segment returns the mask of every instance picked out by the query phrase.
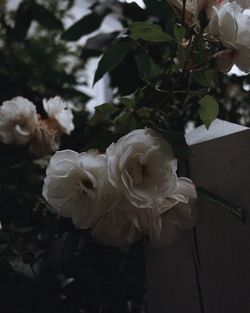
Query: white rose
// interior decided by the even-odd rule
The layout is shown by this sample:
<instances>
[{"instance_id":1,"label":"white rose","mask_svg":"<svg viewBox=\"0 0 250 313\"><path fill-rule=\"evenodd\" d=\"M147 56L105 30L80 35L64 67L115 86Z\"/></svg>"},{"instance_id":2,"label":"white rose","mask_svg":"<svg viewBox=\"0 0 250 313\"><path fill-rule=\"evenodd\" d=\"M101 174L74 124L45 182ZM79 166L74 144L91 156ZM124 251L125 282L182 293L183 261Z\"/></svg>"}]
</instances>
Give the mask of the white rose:
<instances>
[{"instance_id":1,"label":"white rose","mask_svg":"<svg viewBox=\"0 0 250 313\"><path fill-rule=\"evenodd\" d=\"M126 210L130 207L130 203L126 202L124 211L124 207L120 207L119 203L113 208L104 212L96 222L93 228L93 233L99 241L112 246L128 245L132 243L138 239L142 234L133 222L129 217Z\"/></svg>"},{"instance_id":2,"label":"white rose","mask_svg":"<svg viewBox=\"0 0 250 313\"><path fill-rule=\"evenodd\" d=\"M72 218L74 224L80 228L89 228L95 220L104 210L111 209L119 200L119 196L107 179L106 159L105 155L101 155L94 151L80 153L70 150L58 151L52 157L46 172L47 175L44 180L43 195L50 205L57 211L59 215Z\"/></svg>"},{"instance_id":3,"label":"white rose","mask_svg":"<svg viewBox=\"0 0 250 313\"><path fill-rule=\"evenodd\" d=\"M179 235L182 231L194 227L197 221L198 213L194 203L197 197L195 186L193 185L192 181L187 178L178 178L178 186L175 192L168 198L166 198L161 211L164 213L159 214L151 215L150 219L149 230L149 235L152 245L158 247L165 246L173 242Z\"/></svg>"},{"instance_id":4,"label":"white rose","mask_svg":"<svg viewBox=\"0 0 250 313\"><path fill-rule=\"evenodd\" d=\"M48 155L55 152L59 149L60 145L60 134L58 131L57 122L55 126L55 122L51 119L42 120L44 119L38 119L38 124L36 129L29 143L29 150L31 154L37 157L40 157Z\"/></svg>"},{"instance_id":5,"label":"white rose","mask_svg":"<svg viewBox=\"0 0 250 313\"><path fill-rule=\"evenodd\" d=\"M72 106L68 103L64 101L59 97L58 96L47 100L43 100L43 103L44 109L47 113L49 117L50 118L56 120L60 126L63 132L69 135L74 128L73 119Z\"/></svg>"},{"instance_id":6,"label":"white rose","mask_svg":"<svg viewBox=\"0 0 250 313\"><path fill-rule=\"evenodd\" d=\"M35 130L37 125L37 119L36 108L34 104L28 100L22 97L16 97L12 99L4 102L0 108L0 141L6 144L14 143L19 144L25 144L29 141Z\"/></svg>"},{"instance_id":7,"label":"white rose","mask_svg":"<svg viewBox=\"0 0 250 313\"><path fill-rule=\"evenodd\" d=\"M227 49L232 51L232 53L227 53L222 55L218 55L220 58L221 67L224 71L228 71L232 68L233 64L237 65L242 71L249 72L250 70L250 16L246 14L245 10L241 6L235 2L228 2L223 4L219 7L213 7L212 16L209 24L208 29L209 34L219 39L222 43Z\"/></svg>"},{"instance_id":8,"label":"white rose","mask_svg":"<svg viewBox=\"0 0 250 313\"><path fill-rule=\"evenodd\" d=\"M125 201L121 201L119 205L119 210L113 210L114 217L121 212L124 214L127 228L127 235L129 230L134 230L134 234L140 234L149 238L153 246L166 246L173 242L183 230L191 228L194 226L197 220L197 210L194 205L197 196L195 187L191 180L187 178L182 177L178 179L176 190L166 198L160 207L150 208L138 208ZM124 231L123 233L125 238L126 231ZM108 231L112 232L112 228ZM133 239L137 239L136 235Z\"/></svg>"},{"instance_id":9,"label":"white rose","mask_svg":"<svg viewBox=\"0 0 250 313\"><path fill-rule=\"evenodd\" d=\"M177 179L176 173L177 167L177 161L174 157L170 145L156 132L149 128L145 129L139 129L131 132L118 140L116 144L112 143L106 151L108 166L108 171L109 179L112 185L123 192L128 201L137 207L145 207L150 208L158 206L162 203L164 199L176 189Z\"/></svg>"}]
</instances>

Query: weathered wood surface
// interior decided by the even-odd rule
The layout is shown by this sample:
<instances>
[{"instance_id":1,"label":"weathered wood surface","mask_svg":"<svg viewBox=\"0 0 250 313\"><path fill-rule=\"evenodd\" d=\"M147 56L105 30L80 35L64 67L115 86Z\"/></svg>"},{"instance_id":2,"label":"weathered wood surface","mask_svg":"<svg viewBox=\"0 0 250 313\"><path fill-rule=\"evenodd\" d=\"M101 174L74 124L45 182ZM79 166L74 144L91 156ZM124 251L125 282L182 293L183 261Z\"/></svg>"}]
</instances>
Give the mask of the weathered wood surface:
<instances>
[{"instance_id":1,"label":"weathered wood surface","mask_svg":"<svg viewBox=\"0 0 250 313\"><path fill-rule=\"evenodd\" d=\"M200 213L199 222L196 229L200 263L199 276L197 278L197 258L193 230L185 232L181 239L168 248L162 249L148 248L146 257L148 286L148 303L149 313L250 313L250 227L249 220L244 226L239 219L231 215L223 208L212 203L203 197L199 200L198 205ZM190 175L197 186L201 186L219 196L245 208L246 212L250 212L250 129L241 132L192 146L189 164Z\"/></svg>"}]
</instances>

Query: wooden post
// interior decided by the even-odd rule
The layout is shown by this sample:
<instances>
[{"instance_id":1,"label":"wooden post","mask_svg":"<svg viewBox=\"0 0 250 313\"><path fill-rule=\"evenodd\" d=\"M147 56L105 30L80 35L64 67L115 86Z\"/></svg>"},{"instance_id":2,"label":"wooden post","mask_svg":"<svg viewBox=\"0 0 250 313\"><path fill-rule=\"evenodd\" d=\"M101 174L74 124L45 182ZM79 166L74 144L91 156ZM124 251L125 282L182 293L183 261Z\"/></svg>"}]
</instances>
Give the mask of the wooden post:
<instances>
[{"instance_id":1,"label":"wooden post","mask_svg":"<svg viewBox=\"0 0 250 313\"><path fill-rule=\"evenodd\" d=\"M182 238L169 247L162 249L147 248L146 257L148 293L148 303L149 313L250 313L250 232L249 221L244 225L238 218L230 214L223 207L214 204L204 197L200 197L197 204L200 216L196 230L185 231ZM197 186L203 187L217 195L235 204L243 207L247 213L250 209L250 129L196 144L191 146L191 152L189 160L189 168L190 176Z\"/></svg>"}]
</instances>

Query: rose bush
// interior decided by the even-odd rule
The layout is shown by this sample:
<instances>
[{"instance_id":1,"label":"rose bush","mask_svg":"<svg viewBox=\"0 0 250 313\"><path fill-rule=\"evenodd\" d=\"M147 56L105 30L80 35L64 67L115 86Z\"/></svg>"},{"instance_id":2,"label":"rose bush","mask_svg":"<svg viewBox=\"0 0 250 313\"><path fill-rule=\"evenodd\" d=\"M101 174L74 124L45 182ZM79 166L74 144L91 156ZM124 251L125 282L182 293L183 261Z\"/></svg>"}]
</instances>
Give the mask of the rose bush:
<instances>
[{"instance_id":1,"label":"rose bush","mask_svg":"<svg viewBox=\"0 0 250 313\"><path fill-rule=\"evenodd\" d=\"M208 127L219 114L220 118L249 126L249 76L238 77L221 73L215 63L228 72L239 49L222 43L222 37L209 34L207 27L211 13L209 7L213 4L218 10L223 6L211 1L186 1L186 11L183 13L183 1L173 1L174 11L166 0L144 0L145 9L138 7L135 3L95 0L75 23L70 17L72 12L69 6L74 5L74 1L32 1L20 0L17 8L8 13L1 5L0 34L0 57L1 102L21 94L28 97L37 107L39 114L35 131L23 147L0 143L1 157L1 208L0 212L1 230L0 254L2 271L0 278L0 312L59 312L63 313L82 312L144 312L145 288L144 239L150 240L153 246L163 246L172 242L184 229L191 228L196 222L197 212L193 203L196 193L193 185L189 180L176 177L176 158L186 164L188 152L184 138L184 130L203 124ZM49 157L40 158L58 149L62 140L62 149L70 149L80 152L95 147L104 153L111 142L116 142L121 136L125 146L115 143L110 148L113 167L112 184L109 180L107 154L106 160L92 161L100 157L85 158L89 169L82 165L80 154L52 158L62 165L59 172L51 165L47 172L46 184L48 203L41 197L42 181ZM123 136L133 130L149 127L158 131L171 142L174 153L168 151L173 164L165 165L167 158L160 145L143 131L142 142L134 135L134 142L129 145ZM101 82L91 103L98 104L93 115L84 110L89 107L87 102L96 92L89 92L93 79L81 71L92 63L92 56L99 59L94 83L106 75L104 85L110 87L110 92L102 93ZM49 99L53 94L57 94L83 111L77 112L72 132L71 105L46 105L43 111L43 99ZM98 173L103 173L107 187L98 189L106 192L106 198L93 191L94 179L100 179ZM226 208L222 200L222 208L245 220L244 210L230 205ZM110 23L116 18L120 22L102 32L108 19ZM193 258L199 255L200 244L191 247ZM190 239L199 240L199 232L189 231ZM100 243L115 246L133 244L129 249L124 247L113 249ZM249 0L242 0L238 5L245 9ZM170 189L168 193L164 188L160 194L161 183ZM34 158L27 155L26 147L33 154ZM93 170L96 162L102 170ZM86 171L90 173L90 179L86 181ZM58 214L51 214L52 205ZM99 242L88 235L92 233ZM70 137L62 134L71 133Z\"/></svg>"}]
</instances>

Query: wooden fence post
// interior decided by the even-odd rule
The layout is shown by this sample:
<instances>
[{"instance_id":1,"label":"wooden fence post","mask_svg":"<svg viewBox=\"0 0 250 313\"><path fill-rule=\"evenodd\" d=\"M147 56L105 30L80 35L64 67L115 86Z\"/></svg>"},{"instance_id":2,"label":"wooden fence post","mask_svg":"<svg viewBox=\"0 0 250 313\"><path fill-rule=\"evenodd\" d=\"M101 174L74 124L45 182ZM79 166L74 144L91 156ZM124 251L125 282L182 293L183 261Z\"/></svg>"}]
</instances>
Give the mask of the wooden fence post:
<instances>
[{"instance_id":1,"label":"wooden fence post","mask_svg":"<svg viewBox=\"0 0 250 313\"><path fill-rule=\"evenodd\" d=\"M182 238L169 247L162 249L147 248L146 255L148 293L148 313L250 313L250 233L249 220L245 225L236 217L230 214L225 208L213 203L204 197L200 197L197 204L200 216L196 230L185 231ZM192 145L189 161L189 168L190 176L197 186L203 187L224 199L243 207L247 214L250 210L250 130L245 130L235 133L225 129L233 124L224 122L222 132L225 136L208 141L209 137L204 137L207 141ZM202 141L202 136L198 135L199 141ZM214 131L212 126L210 133Z\"/></svg>"}]
</instances>

